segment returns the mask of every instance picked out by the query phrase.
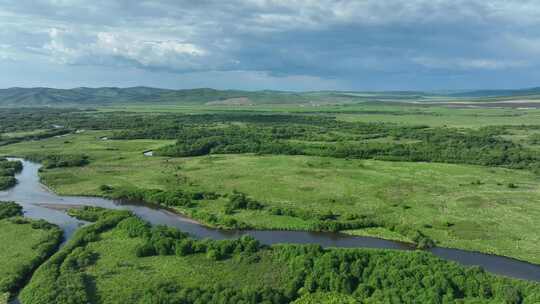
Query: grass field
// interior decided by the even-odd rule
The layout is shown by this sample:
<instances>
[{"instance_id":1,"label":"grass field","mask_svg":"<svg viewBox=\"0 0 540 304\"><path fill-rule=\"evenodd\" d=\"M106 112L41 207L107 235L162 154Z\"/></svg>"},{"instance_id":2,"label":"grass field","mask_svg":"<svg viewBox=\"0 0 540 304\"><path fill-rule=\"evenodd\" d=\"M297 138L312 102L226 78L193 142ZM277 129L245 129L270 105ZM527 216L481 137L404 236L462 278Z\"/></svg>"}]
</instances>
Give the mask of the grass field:
<instances>
[{"instance_id":1,"label":"grass field","mask_svg":"<svg viewBox=\"0 0 540 304\"><path fill-rule=\"evenodd\" d=\"M294 105L281 105L267 106L263 105L251 106L192 106L170 105L126 105L100 108L99 111L119 111L153 113L182 113L189 114L242 112L275 114L280 113L302 113L335 116L338 120L368 122L384 122L402 124L422 124L432 126L445 126L471 128L476 128L495 125L537 125L540 120L540 109L498 108L452 108L436 106L423 106L411 104L405 105L368 103L363 104L324 106Z\"/></svg>"},{"instance_id":2,"label":"grass field","mask_svg":"<svg viewBox=\"0 0 540 304\"><path fill-rule=\"evenodd\" d=\"M10 297L7 292L12 292L21 287L27 277L50 253L52 243L53 247L60 243L61 235L59 229L37 229L32 227L31 221L22 220L20 221L13 221L9 219L0 220L0 238L2 245L0 248L0 303Z\"/></svg>"},{"instance_id":3,"label":"grass field","mask_svg":"<svg viewBox=\"0 0 540 304\"><path fill-rule=\"evenodd\" d=\"M540 110L501 109L452 109L446 108L434 107L432 108L420 108L414 111L400 113L399 108L390 108L394 112L384 113L354 113L350 114L346 113L336 115L339 120L350 121L373 122L385 122L403 124L422 124L432 126L447 126L452 127L475 128L497 125L537 125L540 119Z\"/></svg>"},{"instance_id":4,"label":"grass field","mask_svg":"<svg viewBox=\"0 0 540 304\"><path fill-rule=\"evenodd\" d=\"M136 246L142 244L142 239L126 239L120 231L112 231L102 235L99 242L91 243L87 250L99 253L99 259L96 264L89 267L86 272L95 281L96 297L103 303L136 303L135 299L141 296L139 292L145 289L155 287L164 282L173 282L181 286L188 287L210 286L219 283L229 287L247 287L255 289L267 287L277 288L285 283L284 279L287 275L287 265L277 263L270 252L262 252L259 256L259 262L253 263L231 259L216 262L206 258L204 254L192 255L180 258L173 256L159 256L140 259L134 255ZM118 290L118 286L126 287Z\"/></svg>"},{"instance_id":5,"label":"grass field","mask_svg":"<svg viewBox=\"0 0 540 304\"><path fill-rule=\"evenodd\" d=\"M31 135L36 135L40 134L44 132L44 130L39 130L40 129L31 131L11 132L9 133L4 133L1 135L7 138L16 138L23 137Z\"/></svg>"},{"instance_id":6,"label":"grass field","mask_svg":"<svg viewBox=\"0 0 540 304\"><path fill-rule=\"evenodd\" d=\"M37 152L72 153L85 153L90 155L90 164L84 167L51 169L42 173L43 180L60 194L100 195L99 186L105 184L113 186L133 186L141 188L173 189L177 188L198 190L215 191L223 194L238 190L270 206L287 207L316 212L352 213L370 215L420 230L443 246L493 253L540 263L540 232L538 222L540 215L540 195L539 178L527 171L464 165L337 159L299 156L217 155L204 157L178 158L144 157L141 152L167 144L172 141L138 140L123 141L99 139L108 132L86 132L81 134L49 139L38 142L26 142L0 148L0 154L13 155L25 155ZM237 219L260 229L309 229L311 222L297 217L270 215L266 212L243 210L232 215ZM201 201L197 210L219 215L224 215L226 198L215 201ZM407 241L405 237L384 229L378 228L349 232L355 234L376 236Z\"/></svg>"},{"instance_id":7,"label":"grass field","mask_svg":"<svg viewBox=\"0 0 540 304\"><path fill-rule=\"evenodd\" d=\"M62 194L95 195L100 184L107 183L115 186L124 185L132 185L141 187L162 188L171 184L167 181L170 177L165 160L143 156L143 151L154 149L172 143L172 141L138 140L123 141L101 140L100 137L111 135L107 132L85 132L80 134L46 139L38 142L27 142L1 147L1 154L22 156L45 152L46 153L77 153L90 155L91 165L85 167L51 170L44 175L44 179L50 187Z\"/></svg>"},{"instance_id":8,"label":"grass field","mask_svg":"<svg viewBox=\"0 0 540 304\"><path fill-rule=\"evenodd\" d=\"M440 245L507 255L540 263L539 231L534 224L540 215L538 177L528 172L470 166L421 163L400 163L373 161L342 160L308 157L264 156L244 156L218 156L183 160L179 171L190 181L208 190L227 192L235 189L249 194L258 200L277 206L301 208L305 210L323 212L372 214L402 224L419 229L439 242ZM281 216L270 216L254 211L245 211L235 216L246 222L261 228L307 229L307 223L294 219L289 220ZM399 238L391 233L375 229L374 231L363 231L365 235ZM206 207L209 212L216 209L215 202ZM509 183L518 183L515 189L507 188Z\"/></svg>"}]
</instances>

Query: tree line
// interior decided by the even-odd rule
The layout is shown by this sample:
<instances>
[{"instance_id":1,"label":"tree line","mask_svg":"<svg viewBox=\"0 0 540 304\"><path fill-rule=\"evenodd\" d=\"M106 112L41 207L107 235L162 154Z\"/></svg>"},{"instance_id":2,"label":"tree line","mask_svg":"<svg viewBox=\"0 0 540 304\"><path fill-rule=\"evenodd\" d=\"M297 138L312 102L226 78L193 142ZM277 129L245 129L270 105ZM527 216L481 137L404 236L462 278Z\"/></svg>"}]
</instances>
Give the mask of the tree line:
<instances>
[{"instance_id":1,"label":"tree line","mask_svg":"<svg viewBox=\"0 0 540 304\"><path fill-rule=\"evenodd\" d=\"M25 156L26 159L33 161L42 163L44 169L49 169L67 167L81 167L86 165L90 163L89 156L84 154L30 154Z\"/></svg>"},{"instance_id":2,"label":"tree line","mask_svg":"<svg viewBox=\"0 0 540 304\"><path fill-rule=\"evenodd\" d=\"M375 124L376 128L368 124L358 124L372 132L372 127L376 133L363 133L356 128L340 130L343 132L355 132L348 135L332 136L332 130L317 130L291 125L284 129L258 125L215 127L184 127L178 135L177 143L155 151L155 155L178 157L198 156L212 154L230 154L247 153L322 156L341 158L373 159L394 161L433 162L497 166L520 169L540 170L540 157L536 151L500 137L498 132L493 132L489 129L475 130L465 130L446 128L397 128L392 125ZM386 138L381 141L370 141L377 138Z\"/></svg>"}]
</instances>

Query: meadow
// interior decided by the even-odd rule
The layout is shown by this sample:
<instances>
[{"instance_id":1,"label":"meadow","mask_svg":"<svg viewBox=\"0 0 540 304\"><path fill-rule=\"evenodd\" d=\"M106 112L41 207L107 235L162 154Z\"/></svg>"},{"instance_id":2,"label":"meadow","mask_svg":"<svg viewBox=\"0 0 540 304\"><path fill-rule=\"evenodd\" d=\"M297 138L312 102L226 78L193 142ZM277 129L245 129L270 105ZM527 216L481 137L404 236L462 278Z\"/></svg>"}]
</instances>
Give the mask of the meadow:
<instances>
[{"instance_id":1,"label":"meadow","mask_svg":"<svg viewBox=\"0 0 540 304\"><path fill-rule=\"evenodd\" d=\"M14 203L0 202L0 239L2 244L0 247L0 303L6 303L10 296L20 290L33 271L48 257L54 253L62 238L62 231L57 227L40 221L36 221L19 217L22 215L21 211Z\"/></svg>"},{"instance_id":2,"label":"meadow","mask_svg":"<svg viewBox=\"0 0 540 304\"><path fill-rule=\"evenodd\" d=\"M227 229L253 229L327 231L397 240L427 248L435 245L491 253L540 264L540 153L540 110L512 108L452 108L426 104L367 103L335 105L180 106L176 105L117 105L92 109L60 108L0 108L0 157L17 156L43 163L39 174L43 183L59 194L96 196L150 203L167 207L209 226ZM538 303L538 285L495 277L477 268L464 268L422 251L398 252L389 250L323 249L318 246L278 245L266 248L250 238L233 241L194 240L181 232L162 227L151 227L127 212L100 210L71 210L70 214L96 223L80 229L69 243L39 267L20 297L23 304L80 303L359 303ZM50 255L60 239L58 228L19 217L0 220L0 238L8 240L10 252L21 253L0 260L0 269L10 271L8 287L0 288L0 301L18 291L30 273ZM1 160L7 187L14 185L19 163Z\"/></svg>"},{"instance_id":3,"label":"meadow","mask_svg":"<svg viewBox=\"0 0 540 304\"><path fill-rule=\"evenodd\" d=\"M88 166L47 169L40 173L44 182L58 193L66 195L106 195L99 187L105 184L113 188L129 188L215 192L225 195L237 190L271 208L291 209L314 214L363 215L418 230L435 240L438 245L498 254L533 262L540 263L539 232L534 224L540 216L538 176L530 171L467 165L409 162L394 162L371 160L338 159L325 157L236 154L178 158L144 156L141 152L172 144L167 140L102 140L112 134L107 131L87 131L83 133L33 142L24 142L0 148L0 154L30 156L39 153L86 154L90 156ZM233 218L254 228L269 229L310 230L316 219L270 214L265 210L237 210L232 214L226 214L228 198L222 197L216 200L200 200L194 208L176 207L178 211L205 222L204 214ZM344 231L348 233L411 241L410 236L381 227Z\"/></svg>"},{"instance_id":4,"label":"meadow","mask_svg":"<svg viewBox=\"0 0 540 304\"><path fill-rule=\"evenodd\" d=\"M500 108L491 108L443 107L436 104L428 105L380 103L371 103L340 105L322 105L318 106L308 105L281 105L233 106L202 106L169 104L151 105L145 104L139 105L129 104L106 107L97 107L100 112L157 113L201 114L222 113L256 113L279 114L306 114L335 116L339 120L353 122L365 122L392 123L404 125L424 124L434 127L440 127L445 126L463 128L478 128L497 125L537 125L540 118L540 109Z\"/></svg>"}]
</instances>

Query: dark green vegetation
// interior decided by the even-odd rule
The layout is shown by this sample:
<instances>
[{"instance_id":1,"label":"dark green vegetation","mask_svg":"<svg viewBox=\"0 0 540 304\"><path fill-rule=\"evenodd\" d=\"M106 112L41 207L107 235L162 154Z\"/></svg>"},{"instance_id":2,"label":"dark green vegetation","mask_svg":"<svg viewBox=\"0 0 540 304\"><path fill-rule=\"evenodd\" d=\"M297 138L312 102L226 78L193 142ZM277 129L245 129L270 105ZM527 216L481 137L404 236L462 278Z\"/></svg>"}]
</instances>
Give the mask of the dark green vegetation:
<instances>
[{"instance_id":1,"label":"dark green vegetation","mask_svg":"<svg viewBox=\"0 0 540 304\"><path fill-rule=\"evenodd\" d=\"M48 169L67 167L81 167L87 165L89 162L89 156L82 154L36 154L34 155L27 155L26 159L41 163L43 164L43 168Z\"/></svg>"},{"instance_id":2,"label":"dark green vegetation","mask_svg":"<svg viewBox=\"0 0 540 304\"><path fill-rule=\"evenodd\" d=\"M20 290L33 271L50 256L52 255L62 240L62 231L56 226L43 221L30 220L22 217L22 208L14 202L0 202L0 238L1 242L0 251L0 302L5 301L9 298L9 294L13 294Z\"/></svg>"},{"instance_id":3,"label":"dark green vegetation","mask_svg":"<svg viewBox=\"0 0 540 304\"><path fill-rule=\"evenodd\" d=\"M72 132L72 130L64 129L54 129L52 130L40 130L33 132L9 133L8 132L9 136L0 136L0 146L7 145L19 142L38 140L58 136L63 136Z\"/></svg>"},{"instance_id":4,"label":"dark green vegetation","mask_svg":"<svg viewBox=\"0 0 540 304\"><path fill-rule=\"evenodd\" d=\"M537 303L540 299L540 285L493 276L477 268L466 268L441 260L423 252L406 252L352 249L323 249L318 246L301 246L289 245L266 247L247 237L228 241L194 240L184 233L166 227L152 227L125 211L112 211L95 208L71 211L74 216L87 220L96 220L93 225L82 228L70 242L37 270L30 283L23 291L20 298L24 304L57 303L259 303L315 303L341 301L336 303L419 303Z\"/></svg>"},{"instance_id":5,"label":"dark green vegetation","mask_svg":"<svg viewBox=\"0 0 540 304\"><path fill-rule=\"evenodd\" d=\"M16 178L14 177L16 173L20 172L22 170L22 166L21 162L17 161L9 161L6 159L0 158L0 190L4 190L14 186L17 182Z\"/></svg>"},{"instance_id":6,"label":"dark green vegetation","mask_svg":"<svg viewBox=\"0 0 540 304\"><path fill-rule=\"evenodd\" d=\"M1 220L12 217L18 216L22 216L22 207L19 205L13 202L1 202L0 207L0 220Z\"/></svg>"},{"instance_id":7,"label":"dark green vegetation","mask_svg":"<svg viewBox=\"0 0 540 304\"><path fill-rule=\"evenodd\" d=\"M342 158L374 159L395 161L434 162L472 164L490 166L501 166L520 169L540 170L540 157L536 151L499 137L507 132L504 128L485 128L478 130L462 130L447 128L430 128L426 126L413 126L409 127L372 123L348 123L325 119L297 116L271 117L251 117L256 123L242 117L230 117L231 123L224 126L225 120L212 125L182 126L173 137L179 138L176 144L156 151L157 155L180 157L198 156L210 154L233 154L248 153L320 156ZM168 129L163 132L145 129L138 134L136 129L115 136L120 139L149 138L145 134L152 132L154 138L161 133L166 139L174 130ZM237 123L245 124L240 127Z\"/></svg>"}]
</instances>

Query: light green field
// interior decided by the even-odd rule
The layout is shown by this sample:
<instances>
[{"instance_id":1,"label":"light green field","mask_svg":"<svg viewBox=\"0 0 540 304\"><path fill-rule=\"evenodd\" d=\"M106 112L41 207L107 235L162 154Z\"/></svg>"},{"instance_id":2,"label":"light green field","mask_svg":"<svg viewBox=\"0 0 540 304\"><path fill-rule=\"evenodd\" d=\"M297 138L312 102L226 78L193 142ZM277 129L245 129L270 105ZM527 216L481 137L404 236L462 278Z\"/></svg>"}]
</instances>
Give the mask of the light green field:
<instances>
[{"instance_id":1,"label":"light green field","mask_svg":"<svg viewBox=\"0 0 540 304\"><path fill-rule=\"evenodd\" d=\"M107 132L87 132L79 134L58 138L51 138L37 142L24 142L7 146L0 147L1 155L23 156L38 153L68 153L85 154L90 156L91 165L79 168L73 168L50 170L44 177L48 186L62 194L96 195L99 185L106 183L115 186L127 186L131 185L148 188L163 188L172 182L166 160L143 156L143 151L153 149L173 143L174 141L137 140L123 141L103 140L99 138L111 134Z\"/></svg>"},{"instance_id":2,"label":"light green field","mask_svg":"<svg viewBox=\"0 0 540 304\"><path fill-rule=\"evenodd\" d=\"M233 155L185 159L179 171L194 183L208 190L227 192L235 189L249 194L258 200L274 206L292 207L319 212L324 212L373 214L397 223L417 228L438 241L440 245L482 251L515 257L536 262L540 262L540 232L537 228L540 215L540 189L537 176L524 171L497 169L473 166L420 163L399 163L375 161L342 160L311 157L269 156L237 156ZM236 215L240 219L261 228L307 229L307 223L296 219L288 221L283 216L271 216L255 211L246 211ZM398 239L393 233L377 230L363 232L362 234ZM518 189L508 189L508 183L517 183ZM214 203L205 208L209 211L216 208ZM480 185L471 184L480 180Z\"/></svg>"},{"instance_id":3,"label":"light green field","mask_svg":"<svg viewBox=\"0 0 540 304\"><path fill-rule=\"evenodd\" d=\"M537 125L540 120L540 111L508 110L494 111L493 115L486 115L486 111L472 110L448 110L446 114L440 115L436 115L438 111L434 113L435 115L423 114L396 115L384 114L340 114L336 116L339 120L355 122L383 122L403 124L421 124L431 126L447 126L452 127L475 128L497 125Z\"/></svg>"},{"instance_id":4,"label":"light green field","mask_svg":"<svg viewBox=\"0 0 540 304\"><path fill-rule=\"evenodd\" d=\"M142 188L207 190L225 194L237 189L270 206L287 207L316 212L354 213L370 215L420 230L434 239L443 246L488 252L540 263L540 193L539 178L530 172L524 171L463 165L337 159L316 157L289 156L219 155L191 158L174 158L144 157L141 152L170 143L170 141L138 140L130 141L99 140L107 132L87 132L82 134L33 142L20 143L0 148L0 154L23 155L36 152L85 153L90 154L91 163L84 167L47 170L42 176L47 184L60 194L100 195L99 186L105 184L113 186L134 186ZM233 216L260 229L309 229L311 222L295 217L271 215L264 211L240 211ZM218 215L224 215L225 199L215 201L202 201L197 209ZM380 228L350 233L404 240L403 236ZM517 188L508 188L509 183L517 184ZM187 213L193 210L180 210Z\"/></svg>"},{"instance_id":5,"label":"light green field","mask_svg":"<svg viewBox=\"0 0 540 304\"><path fill-rule=\"evenodd\" d=\"M129 105L100 108L101 111L120 111L152 113L180 113L189 114L242 112L275 114L296 113L305 113L334 116L339 120L355 122L383 122L403 124L420 124L432 126L444 126L474 128L496 125L540 125L540 109L496 108L451 108L439 106L422 106L411 104L407 105L377 104L368 104L318 106L300 105L279 105L267 106L263 105L251 106L203 106L159 105Z\"/></svg>"},{"instance_id":6,"label":"light green field","mask_svg":"<svg viewBox=\"0 0 540 304\"><path fill-rule=\"evenodd\" d=\"M266 287L277 288L284 285L283 280L288 272L285 264L277 263L272 256L272 252L261 252L259 262L253 263L231 259L220 261L209 260L204 254L196 254L183 257L173 256L155 256L142 259L135 256L136 246L143 243L141 238L129 239L120 231L111 231L101 235L100 241L92 243L88 246L88 250L99 253L99 259L96 264L87 268L85 272L92 277L95 284L95 295L100 299L100 303L136 303L136 298L140 297L141 283L147 288L168 282L185 287L192 287L211 286L219 282L228 287L241 287L260 288ZM124 286L119 290L118 286Z\"/></svg>"},{"instance_id":7,"label":"light green field","mask_svg":"<svg viewBox=\"0 0 540 304\"><path fill-rule=\"evenodd\" d=\"M487 108L457 108L435 107L419 107L413 106L409 107L387 106L373 106L372 112L368 112L371 108L365 108L366 113L357 112L353 113L344 113L337 115L338 119L346 121L377 122L385 122L403 124L420 124L432 126L442 126L472 128L476 128L497 125L535 125L539 124L540 118L540 109L526 109L528 110L505 108L507 109Z\"/></svg>"},{"instance_id":8,"label":"light green field","mask_svg":"<svg viewBox=\"0 0 540 304\"><path fill-rule=\"evenodd\" d=\"M15 138L27 136L32 135L38 135L44 132L46 130L39 130L40 129L36 130L28 131L14 132L4 133L1 135L7 138Z\"/></svg>"},{"instance_id":9,"label":"light green field","mask_svg":"<svg viewBox=\"0 0 540 304\"><path fill-rule=\"evenodd\" d=\"M0 303L5 303L9 297L8 291L20 283L15 283L25 278L29 271L38 266L38 262L47 254L44 244L51 241L59 231L53 230L35 229L29 224L17 224L8 219L0 220L0 238L1 242L0 251Z\"/></svg>"}]
</instances>

